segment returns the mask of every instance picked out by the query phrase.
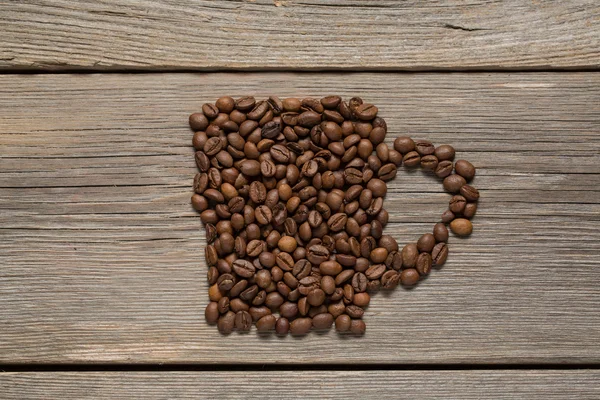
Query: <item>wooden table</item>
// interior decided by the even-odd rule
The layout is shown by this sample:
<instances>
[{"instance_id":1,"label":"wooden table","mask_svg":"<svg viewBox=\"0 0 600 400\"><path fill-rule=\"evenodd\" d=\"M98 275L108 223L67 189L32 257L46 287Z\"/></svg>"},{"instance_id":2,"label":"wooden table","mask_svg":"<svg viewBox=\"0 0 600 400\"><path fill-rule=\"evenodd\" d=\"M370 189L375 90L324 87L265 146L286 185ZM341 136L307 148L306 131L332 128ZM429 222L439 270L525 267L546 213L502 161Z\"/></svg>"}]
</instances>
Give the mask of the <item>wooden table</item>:
<instances>
[{"instance_id":1,"label":"wooden table","mask_svg":"<svg viewBox=\"0 0 600 400\"><path fill-rule=\"evenodd\" d=\"M350 1L296 0L200 1L175 0L94 2L42 0L0 3L0 225L0 364L0 398L57 398L369 398L600 398L600 3L593 1ZM388 144L401 133L450 145L479 168L475 183L482 195L472 238L450 240L451 255L446 265L415 289L376 295L365 316L368 328L364 338L340 337L334 331L300 338L233 334L224 338L203 321L207 287L203 253L205 238L199 219L188 203L195 167L187 116L221 95L318 96L332 94L363 97L378 106L389 127ZM392 219L386 231L404 245L436 223L449 198L430 176L401 169L385 200Z\"/></svg>"}]
</instances>

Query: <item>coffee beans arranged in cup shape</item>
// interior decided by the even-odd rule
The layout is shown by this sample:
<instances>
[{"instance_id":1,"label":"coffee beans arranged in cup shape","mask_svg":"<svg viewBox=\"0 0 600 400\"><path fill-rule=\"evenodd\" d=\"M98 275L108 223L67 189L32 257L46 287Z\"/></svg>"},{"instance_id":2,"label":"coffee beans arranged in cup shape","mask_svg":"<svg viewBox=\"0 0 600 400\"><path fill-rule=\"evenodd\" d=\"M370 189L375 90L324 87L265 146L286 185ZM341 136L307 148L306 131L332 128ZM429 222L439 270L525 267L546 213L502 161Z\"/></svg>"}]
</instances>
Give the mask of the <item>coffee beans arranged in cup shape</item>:
<instances>
[{"instance_id":1,"label":"coffee beans arranged in cup shape","mask_svg":"<svg viewBox=\"0 0 600 400\"><path fill-rule=\"evenodd\" d=\"M390 148L384 141L388 128L377 107L357 97L345 101L339 96L332 95L321 98L280 98L272 96L267 99L220 97L214 104L207 103L189 117L198 172L193 181L192 207L199 212L206 231L205 257L208 266L209 302L205 310L206 321L224 334L250 331L253 324L261 334L298 335L335 328L340 334L363 335L367 329L363 317L375 291L395 289L398 285L412 287L447 261L449 228L455 236L468 236L474 231L470 219L475 215L480 194L472 184L476 171L472 163L462 159L455 161L455 149L449 145L436 146L428 140L397 137ZM431 231L402 246L384 231L390 217L384 206L388 182L396 177L402 163L407 168L420 167L439 179L450 194L449 206Z\"/></svg>"}]
</instances>

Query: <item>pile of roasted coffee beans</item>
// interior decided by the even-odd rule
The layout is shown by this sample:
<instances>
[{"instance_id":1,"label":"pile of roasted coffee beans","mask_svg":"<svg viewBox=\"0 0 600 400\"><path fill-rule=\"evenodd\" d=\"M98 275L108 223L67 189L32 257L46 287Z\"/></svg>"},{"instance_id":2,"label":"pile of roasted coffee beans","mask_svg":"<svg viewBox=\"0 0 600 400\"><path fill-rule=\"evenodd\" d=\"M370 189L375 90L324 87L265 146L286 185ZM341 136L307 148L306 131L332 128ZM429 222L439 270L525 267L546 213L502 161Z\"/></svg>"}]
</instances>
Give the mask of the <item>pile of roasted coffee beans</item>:
<instances>
[{"instance_id":1,"label":"pile of roasted coffee beans","mask_svg":"<svg viewBox=\"0 0 600 400\"><path fill-rule=\"evenodd\" d=\"M200 172L195 176L192 202L206 228L209 293L210 302L205 311L206 320L224 334L249 331L254 323L260 332L301 335L313 330L327 330L334 324L338 331L362 335L367 327L361 318L373 292L395 288L399 283L407 287L413 286L434 267L443 265L448 255L448 225L457 236L469 235L473 228L469 220L476 212L479 192L467 183L475 176L475 166L464 160L453 161L456 152L449 144L436 147L429 141L400 137L395 140L393 149L384 143L387 130L386 121L377 116L378 108L357 97L345 102L338 96L299 99L270 97L259 101L249 96L237 99L222 97L213 104L204 104L201 112L192 114L188 121L194 132L195 159ZM394 179L401 164L408 168L420 166L442 179L444 188L454 194L439 223L415 243L408 244L400 251L396 239L383 233L390 216L383 206L388 181Z\"/></svg>"}]
</instances>

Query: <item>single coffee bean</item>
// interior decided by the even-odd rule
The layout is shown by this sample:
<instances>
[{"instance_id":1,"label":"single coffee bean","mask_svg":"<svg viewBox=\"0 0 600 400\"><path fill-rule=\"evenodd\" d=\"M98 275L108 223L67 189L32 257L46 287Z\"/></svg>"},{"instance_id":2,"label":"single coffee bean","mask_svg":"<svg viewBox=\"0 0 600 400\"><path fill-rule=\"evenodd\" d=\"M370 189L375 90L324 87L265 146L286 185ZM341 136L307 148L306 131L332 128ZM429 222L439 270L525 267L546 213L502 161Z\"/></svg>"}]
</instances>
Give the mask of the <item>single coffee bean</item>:
<instances>
[{"instance_id":1,"label":"single coffee bean","mask_svg":"<svg viewBox=\"0 0 600 400\"><path fill-rule=\"evenodd\" d=\"M475 167L469 162L465 160L460 160L456 161L455 166L456 173L463 177L466 181L469 181L473 179L475 175L476 171Z\"/></svg>"},{"instance_id":2,"label":"single coffee bean","mask_svg":"<svg viewBox=\"0 0 600 400\"><path fill-rule=\"evenodd\" d=\"M342 314L338 316L337 315L335 322L336 330L339 332L346 332L350 330L351 323L352 321L350 317L346 314Z\"/></svg>"},{"instance_id":3,"label":"single coffee bean","mask_svg":"<svg viewBox=\"0 0 600 400\"><path fill-rule=\"evenodd\" d=\"M450 210L447 210L442 214L441 218L442 222L446 224L450 222L455 218L455 214Z\"/></svg>"},{"instance_id":4,"label":"single coffee bean","mask_svg":"<svg viewBox=\"0 0 600 400\"><path fill-rule=\"evenodd\" d=\"M415 143L415 150L422 156L432 155L434 153L435 149L435 148L431 142L426 140L416 140Z\"/></svg>"},{"instance_id":5,"label":"single coffee bean","mask_svg":"<svg viewBox=\"0 0 600 400\"><path fill-rule=\"evenodd\" d=\"M388 181L394 179L397 173L397 168L395 164L391 163L387 164L386 164L379 169L378 173L378 177L382 180L384 181Z\"/></svg>"},{"instance_id":6,"label":"single coffee bean","mask_svg":"<svg viewBox=\"0 0 600 400\"><path fill-rule=\"evenodd\" d=\"M332 314L328 313L320 313L322 314L315 315L312 319L313 328L316 330L326 330L330 329L334 321L334 318Z\"/></svg>"},{"instance_id":7,"label":"single coffee bean","mask_svg":"<svg viewBox=\"0 0 600 400\"><path fill-rule=\"evenodd\" d=\"M375 118L376 116L378 111L377 107L371 104L364 103L359 105L358 105L354 111L355 116L359 119L365 121L369 121Z\"/></svg>"},{"instance_id":8,"label":"single coffee bean","mask_svg":"<svg viewBox=\"0 0 600 400\"><path fill-rule=\"evenodd\" d=\"M439 242L447 242L449 235L449 233L447 227L442 223L438 223L434 225L433 231L433 235L436 241Z\"/></svg>"},{"instance_id":9,"label":"single coffee bean","mask_svg":"<svg viewBox=\"0 0 600 400\"><path fill-rule=\"evenodd\" d=\"M454 158L455 154L455 150L452 146L448 145L441 145L436 148L434 154L440 161L448 160L452 161Z\"/></svg>"},{"instance_id":10,"label":"single coffee bean","mask_svg":"<svg viewBox=\"0 0 600 400\"><path fill-rule=\"evenodd\" d=\"M353 302L356 306L364 308L368 306L370 302L370 296L367 292L364 292L360 293L355 293L354 297Z\"/></svg>"},{"instance_id":11,"label":"single coffee bean","mask_svg":"<svg viewBox=\"0 0 600 400\"><path fill-rule=\"evenodd\" d=\"M334 276L338 275L342 270L342 266L336 261L330 260L326 260L328 261L321 262L319 266L319 271L320 269L321 274L325 275Z\"/></svg>"},{"instance_id":12,"label":"single coffee bean","mask_svg":"<svg viewBox=\"0 0 600 400\"><path fill-rule=\"evenodd\" d=\"M308 293L307 298L308 303L312 306L320 306L324 302L326 297L325 292L321 289L314 289Z\"/></svg>"},{"instance_id":13,"label":"single coffee bean","mask_svg":"<svg viewBox=\"0 0 600 400\"><path fill-rule=\"evenodd\" d=\"M256 326L258 331L261 332L269 332L274 330L275 328L276 321L276 317L270 314L262 317L257 321L256 322Z\"/></svg>"},{"instance_id":14,"label":"single coffee bean","mask_svg":"<svg viewBox=\"0 0 600 400\"><path fill-rule=\"evenodd\" d=\"M412 151L404 155L403 160L402 160L405 166L410 167L414 167L420 164L421 160L419 153L415 151Z\"/></svg>"},{"instance_id":15,"label":"single coffee bean","mask_svg":"<svg viewBox=\"0 0 600 400\"><path fill-rule=\"evenodd\" d=\"M450 199L449 204L449 208L453 213L458 214L462 213L466 205L466 198L461 195L455 195ZM462 187L461 190L462 192Z\"/></svg>"},{"instance_id":16,"label":"single coffee bean","mask_svg":"<svg viewBox=\"0 0 600 400\"><path fill-rule=\"evenodd\" d=\"M402 251L402 260L404 268L412 268L415 266L417 258L419 253L417 245L413 243L405 245Z\"/></svg>"},{"instance_id":17,"label":"single coffee bean","mask_svg":"<svg viewBox=\"0 0 600 400\"><path fill-rule=\"evenodd\" d=\"M288 112L297 112L300 110L301 106L302 105L300 100L296 98L287 98L283 100L282 101L283 109Z\"/></svg>"},{"instance_id":18,"label":"single coffee bean","mask_svg":"<svg viewBox=\"0 0 600 400\"><path fill-rule=\"evenodd\" d=\"M400 153L402 154L406 154L415 150L415 142L409 137L399 137L395 139L394 144L394 149Z\"/></svg>"},{"instance_id":19,"label":"single coffee bean","mask_svg":"<svg viewBox=\"0 0 600 400\"><path fill-rule=\"evenodd\" d=\"M364 314L364 310L360 307L356 305L348 305L346 308L346 314L347 314L352 318L361 318Z\"/></svg>"},{"instance_id":20,"label":"single coffee bean","mask_svg":"<svg viewBox=\"0 0 600 400\"><path fill-rule=\"evenodd\" d=\"M298 318L291 322L290 327L290 333L293 335L303 335L307 334L310 330L312 326L312 319L310 318Z\"/></svg>"},{"instance_id":21,"label":"single coffee bean","mask_svg":"<svg viewBox=\"0 0 600 400\"><path fill-rule=\"evenodd\" d=\"M336 285L340 286L344 283L350 280L353 276L355 272L354 271L350 269L346 269L341 272L335 277L335 281Z\"/></svg>"},{"instance_id":22,"label":"single coffee bean","mask_svg":"<svg viewBox=\"0 0 600 400\"><path fill-rule=\"evenodd\" d=\"M441 242L437 244L436 245L432 251L432 259L433 265L438 267L443 265L445 262L447 258L448 252L448 248L446 244L447 243Z\"/></svg>"},{"instance_id":23,"label":"single coffee bean","mask_svg":"<svg viewBox=\"0 0 600 400\"><path fill-rule=\"evenodd\" d=\"M220 333L225 334L230 334L233 330L235 326L235 315L232 311L228 311L227 313L223 315L218 319L217 326Z\"/></svg>"},{"instance_id":24,"label":"single coffee bean","mask_svg":"<svg viewBox=\"0 0 600 400\"><path fill-rule=\"evenodd\" d=\"M263 252L265 248L264 246L264 242L260 241L261 240L254 239L249 242L246 247L246 254L250 256L251 257L257 257Z\"/></svg>"},{"instance_id":25,"label":"single coffee bean","mask_svg":"<svg viewBox=\"0 0 600 400\"><path fill-rule=\"evenodd\" d=\"M471 201L476 201L478 200L480 196L478 190L472 186L467 184L468 185L465 185L460 188L460 192L465 199Z\"/></svg>"},{"instance_id":26,"label":"single coffee bean","mask_svg":"<svg viewBox=\"0 0 600 400\"><path fill-rule=\"evenodd\" d=\"M248 312L246 311L238 311L235 316L235 327L238 331L245 332L250 331L250 329L252 325L252 318Z\"/></svg>"},{"instance_id":27,"label":"single coffee bean","mask_svg":"<svg viewBox=\"0 0 600 400\"><path fill-rule=\"evenodd\" d=\"M467 203L463 212L463 217L471 219L475 214L477 209L477 203Z\"/></svg>"},{"instance_id":28,"label":"single coffee bean","mask_svg":"<svg viewBox=\"0 0 600 400\"><path fill-rule=\"evenodd\" d=\"M418 239L417 246L419 252L431 252L436 243L436 240L433 234L428 233L423 235Z\"/></svg>"},{"instance_id":29,"label":"single coffee bean","mask_svg":"<svg viewBox=\"0 0 600 400\"><path fill-rule=\"evenodd\" d=\"M386 269L386 268L385 264L378 264L374 265L371 265L365 272L366 277L370 280L373 280L381 278L381 276L385 273Z\"/></svg>"},{"instance_id":30,"label":"single coffee bean","mask_svg":"<svg viewBox=\"0 0 600 400\"><path fill-rule=\"evenodd\" d=\"M445 190L451 193L458 193L461 187L466 184L466 183L465 179L461 176L457 174L452 174L445 178L443 182L443 186Z\"/></svg>"},{"instance_id":31,"label":"single coffee bean","mask_svg":"<svg viewBox=\"0 0 600 400\"><path fill-rule=\"evenodd\" d=\"M419 272L415 269L414 268L410 268L402 271L400 275L400 278L402 285L407 286L412 286L416 284L419 280L420 276L419 277Z\"/></svg>"},{"instance_id":32,"label":"single coffee bean","mask_svg":"<svg viewBox=\"0 0 600 400\"><path fill-rule=\"evenodd\" d=\"M400 281L400 274L397 272L393 270L388 270L382 275L381 280L381 286L384 289L388 290L393 289L397 286ZM369 290L372 290L369 286L368 287ZM377 281L370 281L373 282L379 282Z\"/></svg>"},{"instance_id":33,"label":"single coffee bean","mask_svg":"<svg viewBox=\"0 0 600 400\"><path fill-rule=\"evenodd\" d=\"M210 302L207 306L205 310L205 318L208 324L216 324L218 320L220 315L219 316L218 303L216 302Z\"/></svg>"},{"instance_id":34,"label":"single coffee bean","mask_svg":"<svg viewBox=\"0 0 600 400\"><path fill-rule=\"evenodd\" d=\"M206 116L202 113L195 113L190 115L189 119L189 123L192 130L197 131L203 131L208 127L209 123L209 122Z\"/></svg>"},{"instance_id":35,"label":"single coffee bean","mask_svg":"<svg viewBox=\"0 0 600 400\"><path fill-rule=\"evenodd\" d=\"M473 229L472 223L467 219L462 218L458 218L453 220L450 224L450 228L452 232L459 236L467 236L471 234Z\"/></svg>"},{"instance_id":36,"label":"single coffee bean","mask_svg":"<svg viewBox=\"0 0 600 400\"><path fill-rule=\"evenodd\" d=\"M205 103L202 107L202 110L204 114L207 118L212 119L216 118L219 113L219 109L214 105L209 103Z\"/></svg>"},{"instance_id":37,"label":"single coffee bean","mask_svg":"<svg viewBox=\"0 0 600 400\"><path fill-rule=\"evenodd\" d=\"M254 274L256 269L252 263L246 260L242 259L238 259L233 263L232 267L234 272L239 276L243 278L251 278Z\"/></svg>"},{"instance_id":38,"label":"single coffee bean","mask_svg":"<svg viewBox=\"0 0 600 400\"><path fill-rule=\"evenodd\" d=\"M275 330L278 335L285 335L289 332L290 324L288 319L283 317L281 317L277 319L275 327Z\"/></svg>"},{"instance_id":39,"label":"single coffee bean","mask_svg":"<svg viewBox=\"0 0 600 400\"><path fill-rule=\"evenodd\" d=\"M416 268L420 275L428 275L431 269L432 265L432 258L430 254L428 253L420 253L417 259L416 266Z\"/></svg>"},{"instance_id":40,"label":"single coffee bean","mask_svg":"<svg viewBox=\"0 0 600 400\"><path fill-rule=\"evenodd\" d=\"M435 171L438 165L438 158L433 155L426 155L421 158L421 165L424 169L428 170Z\"/></svg>"},{"instance_id":41,"label":"single coffee bean","mask_svg":"<svg viewBox=\"0 0 600 400\"><path fill-rule=\"evenodd\" d=\"M363 335L366 331L366 325L364 321L360 320L352 320L349 329L352 334L359 335Z\"/></svg>"},{"instance_id":42,"label":"single coffee bean","mask_svg":"<svg viewBox=\"0 0 600 400\"><path fill-rule=\"evenodd\" d=\"M368 280L368 279L364 273L358 272L353 275L352 282L352 286L355 292L358 293L365 292L367 288Z\"/></svg>"},{"instance_id":43,"label":"single coffee bean","mask_svg":"<svg viewBox=\"0 0 600 400\"><path fill-rule=\"evenodd\" d=\"M435 169L435 173L437 177L441 178L445 178L451 174L453 169L453 165L451 161L445 160L444 161L440 161Z\"/></svg>"}]
</instances>

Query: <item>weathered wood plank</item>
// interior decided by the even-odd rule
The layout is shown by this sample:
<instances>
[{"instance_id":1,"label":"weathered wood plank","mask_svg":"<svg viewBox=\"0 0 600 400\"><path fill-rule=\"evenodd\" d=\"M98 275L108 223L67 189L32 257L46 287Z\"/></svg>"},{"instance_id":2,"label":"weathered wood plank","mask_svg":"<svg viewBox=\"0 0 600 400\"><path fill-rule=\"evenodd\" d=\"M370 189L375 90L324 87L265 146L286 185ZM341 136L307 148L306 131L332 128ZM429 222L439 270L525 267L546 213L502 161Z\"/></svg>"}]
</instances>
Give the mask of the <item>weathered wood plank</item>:
<instances>
[{"instance_id":1,"label":"weathered wood plank","mask_svg":"<svg viewBox=\"0 0 600 400\"><path fill-rule=\"evenodd\" d=\"M503 69L600 68L600 4L592 0L525 2L519 0L466 2L458 0L435 2L414 0L406 1L251 0L231 1L180 0L140 2L133 0L106 1L31 0L0 3L0 69L62 70L67 69L109 70L113 69L179 69L202 70L245 69L349 69L357 70Z\"/></svg>"},{"instance_id":2,"label":"weathered wood plank","mask_svg":"<svg viewBox=\"0 0 600 400\"><path fill-rule=\"evenodd\" d=\"M467 400L487 398L502 399L582 399L597 399L600 395L600 371L583 369L562 371L548 370L505 371L499 370L471 371L287 371L283 373L276 371L255 371L139 372L20 372L0 374L0 387L4 399L45 399L49 398L72 399L153 399L157 398L198 399L279 399L283 398L322 399L374 398L383 399L414 398L441 399L459 398Z\"/></svg>"},{"instance_id":3,"label":"weathered wood plank","mask_svg":"<svg viewBox=\"0 0 600 400\"><path fill-rule=\"evenodd\" d=\"M123 362L230 363L396 363L599 362L600 248L600 163L600 73L530 74L243 74L77 75L0 76L0 320L2 324L0 362L83 363ZM201 226L189 203L191 182L195 169L186 117L201 104L224 94L320 95L333 92L345 96L360 95L378 105L389 126L388 142L403 132L456 146L459 156L473 161L479 170L475 183L483 195L471 239L451 239L449 262L415 290L376 295L365 316L369 330L364 338L339 337L334 332L297 339L250 335L222 337L202 319L207 300ZM440 183L420 172L408 173L403 169L391 186L385 205L392 215L388 231L403 244L430 230L450 196L442 192Z\"/></svg>"}]
</instances>

